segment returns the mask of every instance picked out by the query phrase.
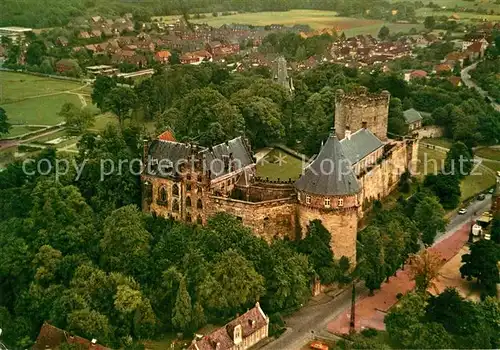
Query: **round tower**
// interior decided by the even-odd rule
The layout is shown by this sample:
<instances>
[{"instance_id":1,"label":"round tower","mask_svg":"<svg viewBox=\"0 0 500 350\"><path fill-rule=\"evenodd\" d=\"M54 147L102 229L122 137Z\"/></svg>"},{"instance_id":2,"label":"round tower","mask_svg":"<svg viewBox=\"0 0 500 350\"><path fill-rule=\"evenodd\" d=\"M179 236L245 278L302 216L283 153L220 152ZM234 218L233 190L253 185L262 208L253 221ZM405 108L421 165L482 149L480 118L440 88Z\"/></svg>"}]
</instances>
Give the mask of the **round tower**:
<instances>
[{"instance_id":1,"label":"round tower","mask_svg":"<svg viewBox=\"0 0 500 350\"><path fill-rule=\"evenodd\" d=\"M322 224L331 234L330 246L336 259L346 256L354 266L356 262L356 246L358 215L358 196L360 188L349 161L345 156L337 136L333 131L315 159L306 169L304 173L295 184L298 203L298 219L304 236L310 222L317 219L321 220Z\"/></svg>"}]
</instances>

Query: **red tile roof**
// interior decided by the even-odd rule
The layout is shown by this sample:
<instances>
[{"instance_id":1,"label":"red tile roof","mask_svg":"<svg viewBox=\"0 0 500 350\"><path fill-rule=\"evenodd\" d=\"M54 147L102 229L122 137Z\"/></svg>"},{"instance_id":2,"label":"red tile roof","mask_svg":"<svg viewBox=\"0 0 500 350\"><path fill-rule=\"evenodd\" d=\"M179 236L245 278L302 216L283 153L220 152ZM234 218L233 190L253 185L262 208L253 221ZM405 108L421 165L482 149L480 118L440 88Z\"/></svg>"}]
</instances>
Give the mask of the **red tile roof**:
<instances>
[{"instance_id":1,"label":"red tile roof","mask_svg":"<svg viewBox=\"0 0 500 350\"><path fill-rule=\"evenodd\" d=\"M436 72L438 72L451 71L452 69L450 65L446 64L438 64L440 65L436 65L435 68Z\"/></svg>"},{"instance_id":2,"label":"red tile roof","mask_svg":"<svg viewBox=\"0 0 500 350\"><path fill-rule=\"evenodd\" d=\"M168 58L172 55L171 54L170 52L166 50L164 50L156 52L155 56L158 58L163 59Z\"/></svg>"},{"instance_id":3,"label":"red tile roof","mask_svg":"<svg viewBox=\"0 0 500 350\"><path fill-rule=\"evenodd\" d=\"M449 77L448 80L455 86L459 86L459 85L461 82L461 78L457 76L451 76L453 77Z\"/></svg>"},{"instance_id":4,"label":"red tile roof","mask_svg":"<svg viewBox=\"0 0 500 350\"><path fill-rule=\"evenodd\" d=\"M268 324L268 319L260 307L259 303L257 302L255 307L248 311L244 314L230 322L224 326L207 335L200 340L194 342L189 346L188 350L224 350L231 349L235 346L233 336L234 328L238 325L240 325L242 329L242 338L245 339Z\"/></svg>"},{"instance_id":5,"label":"red tile roof","mask_svg":"<svg viewBox=\"0 0 500 350\"><path fill-rule=\"evenodd\" d=\"M427 72L422 70L415 70L410 73L410 75L413 79L414 78L426 77L427 76Z\"/></svg>"},{"instance_id":6,"label":"red tile roof","mask_svg":"<svg viewBox=\"0 0 500 350\"><path fill-rule=\"evenodd\" d=\"M483 46L482 42L478 41L476 41L467 47L467 51L474 52L481 52Z\"/></svg>"},{"instance_id":7,"label":"red tile roof","mask_svg":"<svg viewBox=\"0 0 500 350\"><path fill-rule=\"evenodd\" d=\"M83 345L82 349L86 348L94 350L112 350L104 346L98 344L94 344L90 341L84 338L77 336L72 335L68 332L60 329L45 322L41 327L40 332L34 345L33 346L32 350L58 349L60 345L65 343L70 344L79 344Z\"/></svg>"},{"instance_id":8,"label":"red tile roof","mask_svg":"<svg viewBox=\"0 0 500 350\"><path fill-rule=\"evenodd\" d=\"M158 136L158 138L159 140L175 142L177 141L174 136L172 132L169 129Z\"/></svg>"}]
</instances>

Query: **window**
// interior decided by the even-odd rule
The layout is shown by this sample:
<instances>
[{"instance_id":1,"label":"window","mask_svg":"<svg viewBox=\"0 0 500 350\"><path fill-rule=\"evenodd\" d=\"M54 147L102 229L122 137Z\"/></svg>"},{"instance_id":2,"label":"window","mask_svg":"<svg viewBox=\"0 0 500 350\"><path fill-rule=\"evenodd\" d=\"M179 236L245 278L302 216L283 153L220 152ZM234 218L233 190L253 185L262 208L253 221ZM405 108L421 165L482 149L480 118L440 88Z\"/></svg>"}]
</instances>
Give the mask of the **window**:
<instances>
[{"instance_id":1,"label":"window","mask_svg":"<svg viewBox=\"0 0 500 350\"><path fill-rule=\"evenodd\" d=\"M191 184L186 184L186 191L189 192L191 191Z\"/></svg>"},{"instance_id":2,"label":"window","mask_svg":"<svg viewBox=\"0 0 500 350\"><path fill-rule=\"evenodd\" d=\"M176 196L180 195L179 194L179 188L177 184L174 184L172 187L172 194Z\"/></svg>"},{"instance_id":3,"label":"window","mask_svg":"<svg viewBox=\"0 0 500 350\"><path fill-rule=\"evenodd\" d=\"M166 187L162 187L161 189L160 187L159 194L159 200L162 202L166 202L167 200L167 192L165 188Z\"/></svg>"},{"instance_id":4,"label":"window","mask_svg":"<svg viewBox=\"0 0 500 350\"><path fill-rule=\"evenodd\" d=\"M202 191L203 193L202 188L201 186L197 186L197 193L200 195L202 195Z\"/></svg>"},{"instance_id":5,"label":"window","mask_svg":"<svg viewBox=\"0 0 500 350\"><path fill-rule=\"evenodd\" d=\"M343 206L344 202L343 198L339 198L338 201L338 206L341 207Z\"/></svg>"},{"instance_id":6,"label":"window","mask_svg":"<svg viewBox=\"0 0 500 350\"><path fill-rule=\"evenodd\" d=\"M172 204L172 209L173 211L177 211L178 213L179 209L179 204L177 199L174 199L173 203Z\"/></svg>"},{"instance_id":7,"label":"window","mask_svg":"<svg viewBox=\"0 0 500 350\"><path fill-rule=\"evenodd\" d=\"M324 205L326 208L330 208L330 198L325 198L324 201Z\"/></svg>"},{"instance_id":8,"label":"window","mask_svg":"<svg viewBox=\"0 0 500 350\"><path fill-rule=\"evenodd\" d=\"M186 201L185 204L186 202L186 207L191 207L191 199L188 195L188 197L186 197Z\"/></svg>"},{"instance_id":9,"label":"window","mask_svg":"<svg viewBox=\"0 0 500 350\"><path fill-rule=\"evenodd\" d=\"M197 202L197 208L199 209L203 209L203 204L201 199L198 199Z\"/></svg>"},{"instance_id":10,"label":"window","mask_svg":"<svg viewBox=\"0 0 500 350\"><path fill-rule=\"evenodd\" d=\"M202 182L202 176L200 175L197 176L197 181L200 182Z\"/></svg>"},{"instance_id":11,"label":"window","mask_svg":"<svg viewBox=\"0 0 500 350\"><path fill-rule=\"evenodd\" d=\"M306 202L307 204L311 204L311 197L310 196L306 196Z\"/></svg>"},{"instance_id":12,"label":"window","mask_svg":"<svg viewBox=\"0 0 500 350\"><path fill-rule=\"evenodd\" d=\"M186 177L187 180L191 180L191 174L187 174Z\"/></svg>"},{"instance_id":13,"label":"window","mask_svg":"<svg viewBox=\"0 0 500 350\"><path fill-rule=\"evenodd\" d=\"M192 214L188 213L186 215L186 222L190 223L192 220L191 215Z\"/></svg>"},{"instance_id":14,"label":"window","mask_svg":"<svg viewBox=\"0 0 500 350\"><path fill-rule=\"evenodd\" d=\"M297 194L297 198L299 202L301 198L300 193L299 191Z\"/></svg>"},{"instance_id":15,"label":"window","mask_svg":"<svg viewBox=\"0 0 500 350\"><path fill-rule=\"evenodd\" d=\"M197 224L201 225L202 223L202 219L201 215L198 215L197 218Z\"/></svg>"}]
</instances>

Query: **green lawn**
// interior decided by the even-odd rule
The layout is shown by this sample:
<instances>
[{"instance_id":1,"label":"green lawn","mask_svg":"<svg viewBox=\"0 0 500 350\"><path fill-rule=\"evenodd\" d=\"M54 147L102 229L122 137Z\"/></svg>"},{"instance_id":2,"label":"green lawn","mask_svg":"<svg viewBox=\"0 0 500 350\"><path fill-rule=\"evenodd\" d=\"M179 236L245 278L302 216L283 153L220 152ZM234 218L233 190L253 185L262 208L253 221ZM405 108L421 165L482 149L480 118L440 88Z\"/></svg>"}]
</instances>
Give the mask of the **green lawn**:
<instances>
[{"instance_id":1,"label":"green lawn","mask_svg":"<svg viewBox=\"0 0 500 350\"><path fill-rule=\"evenodd\" d=\"M500 171L500 162L492 162L494 161L483 160L482 164L486 166L495 171Z\"/></svg>"},{"instance_id":2,"label":"green lawn","mask_svg":"<svg viewBox=\"0 0 500 350\"><path fill-rule=\"evenodd\" d=\"M470 12L456 12L451 10L449 11L433 11L433 9L427 8L421 8L416 11L417 17L436 16L434 17L446 16L448 17L454 14L458 15L460 20L465 21L469 21L473 19L483 19L489 21L496 21L500 20L500 15L488 15ZM499 5L496 5L496 8L492 8L498 12Z\"/></svg>"},{"instance_id":3,"label":"green lawn","mask_svg":"<svg viewBox=\"0 0 500 350\"><path fill-rule=\"evenodd\" d=\"M103 131L106 127L108 124L117 125L118 125L118 118L110 113L105 113L103 114L97 115L95 119L95 122L91 130Z\"/></svg>"},{"instance_id":4,"label":"green lawn","mask_svg":"<svg viewBox=\"0 0 500 350\"><path fill-rule=\"evenodd\" d=\"M475 155L479 157L493 160L500 161L500 149L495 149L486 147L486 148L477 149L475 152Z\"/></svg>"},{"instance_id":5,"label":"green lawn","mask_svg":"<svg viewBox=\"0 0 500 350\"><path fill-rule=\"evenodd\" d=\"M12 72L8 72L0 71L0 103L7 103L21 100L30 97L55 93L76 89L77 89L83 85L77 82L63 80Z\"/></svg>"},{"instance_id":6,"label":"green lawn","mask_svg":"<svg viewBox=\"0 0 500 350\"><path fill-rule=\"evenodd\" d=\"M258 176L265 179L266 177L271 180L275 180L279 179L285 181L289 179L295 180L300 177L302 170L302 160L294 157L278 149L274 149L265 156L263 161L258 161L256 171ZM279 159L283 160L279 163Z\"/></svg>"},{"instance_id":7,"label":"green lawn","mask_svg":"<svg viewBox=\"0 0 500 350\"><path fill-rule=\"evenodd\" d=\"M453 142L454 141L444 138L425 138L421 140L422 143L426 143L442 147L446 148L450 148Z\"/></svg>"},{"instance_id":8,"label":"green lawn","mask_svg":"<svg viewBox=\"0 0 500 350\"><path fill-rule=\"evenodd\" d=\"M79 99L75 94L63 94L36 98L32 98L12 103L4 104L2 106L6 111L10 121L13 124L53 125L58 124L64 120L58 114L63 104L67 102L73 103L78 106L82 105Z\"/></svg>"},{"instance_id":9,"label":"green lawn","mask_svg":"<svg viewBox=\"0 0 500 350\"><path fill-rule=\"evenodd\" d=\"M35 127L30 127L18 125L14 125L9 131L9 134L3 136L7 138L14 137L22 135L42 129L43 128Z\"/></svg>"},{"instance_id":10,"label":"green lawn","mask_svg":"<svg viewBox=\"0 0 500 350\"><path fill-rule=\"evenodd\" d=\"M495 175L481 167L461 181L461 193L462 191L461 199L464 200L486 190L495 184L496 180ZM418 155L419 161L417 171L418 169L418 177L422 180L426 174L435 173L442 168L446 154L438 151L420 146Z\"/></svg>"}]
</instances>

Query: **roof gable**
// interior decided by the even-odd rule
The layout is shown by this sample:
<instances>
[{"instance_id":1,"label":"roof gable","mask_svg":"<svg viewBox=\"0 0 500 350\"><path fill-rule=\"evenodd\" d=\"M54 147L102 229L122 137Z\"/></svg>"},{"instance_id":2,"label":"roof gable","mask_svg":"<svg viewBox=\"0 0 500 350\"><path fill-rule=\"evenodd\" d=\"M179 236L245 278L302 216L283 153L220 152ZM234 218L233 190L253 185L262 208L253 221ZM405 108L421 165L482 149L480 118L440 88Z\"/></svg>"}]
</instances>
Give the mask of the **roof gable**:
<instances>
[{"instance_id":1,"label":"roof gable","mask_svg":"<svg viewBox=\"0 0 500 350\"><path fill-rule=\"evenodd\" d=\"M325 143L317 157L313 161L305 170L304 174L295 182L295 187L299 190L309 193L321 195L348 195L358 193L360 189L357 180L352 171L352 164L345 154L342 146L333 132Z\"/></svg>"},{"instance_id":2,"label":"roof gable","mask_svg":"<svg viewBox=\"0 0 500 350\"><path fill-rule=\"evenodd\" d=\"M410 124L412 123L423 119L421 113L416 110L412 108L411 109L405 110L403 113L403 115L406 121L406 123Z\"/></svg>"},{"instance_id":3,"label":"roof gable","mask_svg":"<svg viewBox=\"0 0 500 350\"><path fill-rule=\"evenodd\" d=\"M384 146L383 142L378 139L369 129L364 128L359 130L352 134L349 138L345 137L340 143L341 144L346 157L350 162L351 166L357 163L376 150Z\"/></svg>"}]
</instances>

